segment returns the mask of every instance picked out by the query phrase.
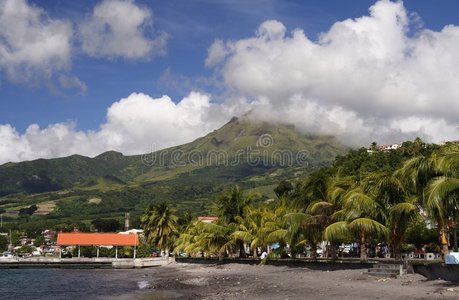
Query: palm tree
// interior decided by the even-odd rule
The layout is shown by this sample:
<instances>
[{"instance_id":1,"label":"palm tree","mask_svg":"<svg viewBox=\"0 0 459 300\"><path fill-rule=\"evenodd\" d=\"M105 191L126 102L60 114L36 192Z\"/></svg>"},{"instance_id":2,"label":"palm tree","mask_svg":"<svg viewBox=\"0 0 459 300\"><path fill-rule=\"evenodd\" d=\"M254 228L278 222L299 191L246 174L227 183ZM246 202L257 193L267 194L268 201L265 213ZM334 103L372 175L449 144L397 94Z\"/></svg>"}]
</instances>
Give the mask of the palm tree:
<instances>
[{"instance_id":1,"label":"palm tree","mask_svg":"<svg viewBox=\"0 0 459 300\"><path fill-rule=\"evenodd\" d=\"M274 243L278 242L282 247L289 246L292 258L295 258L299 248L304 248L307 242L305 237L306 225L306 221L310 216L301 212L289 211L281 207L276 210L276 219L272 222L267 224L269 231L267 237L267 241Z\"/></svg>"},{"instance_id":2,"label":"palm tree","mask_svg":"<svg viewBox=\"0 0 459 300\"><path fill-rule=\"evenodd\" d=\"M189 255L199 253L203 254L204 245L203 244L204 239L200 236L203 232L203 227L204 223L200 222L195 222L190 224L181 232L179 236L175 241L174 245L176 246L174 250L175 253L184 252Z\"/></svg>"},{"instance_id":3,"label":"palm tree","mask_svg":"<svg viewBox=\"0 0 459 300\"><path fill-rule=\"evenodd\" d=\"M235 224L226 224L222 222L216 223L204 223L202 226L202 233L198 237L198 241L202 246L202 250L205 252L213 253L218 256L219 260L223 260L224 254L231 249L234 245L234 240L231 236L235 229Z\"/></svg>"},{"instance_id":4,"label":"palm tree","mask_svg":"<svg viewBox=\"0 0 459 300\"><path fill-rule=\"evenodd\" d=\"M144 230L147 242L154 245L161 250L168 251L172 248L173 237L177 232L177 217L172 209L164 202L163 202L150 205L141 219L142 226Z\"/></svg>"},{"instance_id":5,"label":"palm tree","mask_svg":"<svg viewBox=\"0 0 459 300\"><path fill-rule=\"evenodd\" d=\"M252 202L256 195L255 193L250 193L249 195L245 196L243 192L237 185L232 188L231 193L220 196L214 204L219 215L221 221L227 224L237 223L237 217L242 217L244 213L244 210L252 204ZM243 240L237 238L236 245L239 252L239 257L245 257L245 253L244 244Z\"/></svg>"},{"instance_id":6,"label":"palm tree","mask_svg":"<svg viewBox=\"0 0 459 300\"><path fill-rule=\"evenodd\" d=\"M418 214L417 206L415 205L416 197L409 195L405 189L403 182L398 177L399 173L395 172L394 174L384 172L380 173L373 173L366 177L364 181L364 189L369 193L371 193L384 210L386 224L389 230L389 239L393 254L393 257L398 260L401 259L401 245L406 231L410 223L415 219Z\"/></svg>"},{"instance_id":7,"label":"palm tree","mask_svg":"<svg viewBox=\"0 0 459 300\"><path fill-rule=\"evenodd\" d=\"M235 245L235 240L232 236L232 234L236 229L236 223L226 224L224 220L220 219L215 223L206 223L196 220L188 225L186 228L175 241L175 247L174 251L179 252L183 251L189 255L200 253L204 258L204 255L216 255L221 261L224 255L232 249Z\"/></svg>"},{"instance_id":8,"label":"palm tree","mask_svg":"<svg viewBox=\"0 0 459 300\"><path fill-rule=\"evenodd\" d=\"M267 237L269 231L269 227L270 222L274 219L273 212L268 209L263 207L259 208L246 207L243 217L237 216L236 221L238 222L238 226L237 230L233 232L232 237L236 240L241 240L245 242L243 243L249 244L253 252L253 256L257 258L257 249L260 247L267 247L268 243Z\"/></svg>"},{"instance_id":9,"label":"palm tree","mask_svg":"<svg viewBox=\"0 0 459 300\"><path fill-rule=\"evenodd\" d=\"M334 213L334 218L338 220L341 219L341 220L327 226L324 232L324 237L328 240L335 240L345 235L350 233L357 237L360 244L360 258L362 261L367 260L366 245L368 238L372 236L381 237L385 237L387 234L387 228L375 219L381 219L382 208L374 199L362 192L361 187L357 187L346 193L343 203L343 209Z\"/></svg>"},{"instance_id":10,"label":"palm tree","mask_svg":"<svg viewBox=\"0 0 459 300\"><path fill-rule=\"evenodd\" d=\"M449 253L448 244L448 232L450 227L455 226L454 222L457 218L457 214L459 191L457 188L457 180L459 177L459 146L454 144L447 144L447 145L431 153L430 156L419 156L409 160L405 163L401 170L404 177L410 179L413 187L423 204L431 218L437 222L439 233L439 240L442 246L442 254L445 255Z\"/></svg>"},{"instance_id":11,"label":"palm tree","mask_svg":"<svg viewBox=\"0 0 459 300\"><path fill-rule=\"evenodd\" d=\"M327 191L329 183L329 175L326 170L321 170L315 172L311 174L302 182L297 183L293 190L289 195L289 200L290 202L288 206L293 209L305 211L307 207L318 199L326 199Z\"/></svg>"},{"instance_id":12,"label":"palm tree","mask_svg":"<svg viewBox=\"0 0 459 300\"><path fill-rule=\"evenodd\" d=\"M314 238L316 242L323 239L323 233L326 227L339 220L335 218L340 214L335 214L343 209L343 198L347 191L353 184L352 179L347 177L340 178L336 177L327 179L327 186L322 195L323 197L310 204L307 209L307 213L311 215L311 219L308 223L308 227L312 229L313 236L308 238L311 242ZM336 243L341 240L342 240L343 236L335 239L329 239L330 245L330 252L332 260L336 260Z\"/></svg>"}]
</instances>

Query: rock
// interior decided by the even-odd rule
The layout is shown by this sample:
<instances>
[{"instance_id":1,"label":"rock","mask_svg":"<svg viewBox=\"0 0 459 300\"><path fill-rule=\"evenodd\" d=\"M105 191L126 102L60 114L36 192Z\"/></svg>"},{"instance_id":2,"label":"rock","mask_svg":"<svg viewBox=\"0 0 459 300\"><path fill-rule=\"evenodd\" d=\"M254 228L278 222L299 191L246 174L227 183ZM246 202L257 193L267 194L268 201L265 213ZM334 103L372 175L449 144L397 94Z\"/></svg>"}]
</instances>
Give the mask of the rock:
<instances>
[{"instance_id":1,"label":"rock","mask_svg":"<svg viewBox=\"0 0 459 300\"><path fill-rule=\"evenodd\" d=\"M405 281L401 283L402 286L406 286L412 284L412 281L410 280L406 281Z\"/></svg>"}]
</instances>

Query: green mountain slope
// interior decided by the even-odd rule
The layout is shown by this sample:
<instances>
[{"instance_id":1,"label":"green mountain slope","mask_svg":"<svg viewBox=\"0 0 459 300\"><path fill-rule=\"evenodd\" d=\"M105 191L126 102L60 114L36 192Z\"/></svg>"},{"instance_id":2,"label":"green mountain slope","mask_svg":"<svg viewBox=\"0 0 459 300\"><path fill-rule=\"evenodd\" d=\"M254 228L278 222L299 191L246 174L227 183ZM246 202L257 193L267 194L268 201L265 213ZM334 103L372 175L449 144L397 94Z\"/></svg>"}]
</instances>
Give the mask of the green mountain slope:
<instances>
[{"instance_id":1,"label":"green mountain slope","mask_svg":"<svg viewBox=\"0 0 459 300\"><path fill-rule=\"evenodd\" d=\"M229 176L235 171L242 169L249 170L242 175L249 175L253 171L280 168L302 167L308 169L329 163L336 155L341 154L347 149L331 136L303 135L292 126L280 124L256 123L243 119L233 118L229 123L209 134L190 143L137 157L137 161L121 172L123 178L129 178L135 181L142 182L151 180L166 179L185 173L203 168L214 167L220 169Z\"/></svg>"},{"instance_id":2,"label":"green mountain slope","mask_svg":"<svg viewBox=\"0 0 459 300\"><path fill-rule=\"evenodd\" d=\"M163 200L171 201L181 210L203 211L209 200L230 184L236 183L247 189L257 188L269 198L273 186L283 179L299 177L331 162L337 156L348 150L333 137L302 134L292 126L247 121L249 120L234 118L219 129L190 143L142 155L128 156L112 151L90 158L78 155L54 159L42 159L18 163L8 163L0 166L0 207L6 210L8 216L13 217L18 210L28 205L44 203L55 208L48 218L64 218L71 217L78 212L83 219L95 216L122 214L125 210L141 212L149 202Z\"/></svg>"}]
</instances>

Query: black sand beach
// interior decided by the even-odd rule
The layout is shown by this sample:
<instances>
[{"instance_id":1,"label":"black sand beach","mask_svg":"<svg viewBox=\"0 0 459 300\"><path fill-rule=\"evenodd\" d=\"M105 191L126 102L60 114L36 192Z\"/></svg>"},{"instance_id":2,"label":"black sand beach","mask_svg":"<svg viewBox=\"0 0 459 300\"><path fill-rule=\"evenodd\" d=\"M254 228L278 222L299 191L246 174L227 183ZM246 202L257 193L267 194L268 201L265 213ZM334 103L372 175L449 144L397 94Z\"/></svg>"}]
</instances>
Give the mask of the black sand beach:
<instances>
[{"instance_id":1,"label":"black sand beach","mask_svg":"<svg viewBox=\"0 0 459 300\"><path fill-rule=\"evenodd\" d=\"M146 300L151 299L354 299L459 299L459 285L440 280L429 281L417 274L408 274L398 278L379 278L366 275L363 270L318 271L305 268L293 268L277 266L255 266L240 264L205 265L177 263L154 269L155 277L149 284L144 293L134 295L138 299Z\"/></svg>"}]
</instances>

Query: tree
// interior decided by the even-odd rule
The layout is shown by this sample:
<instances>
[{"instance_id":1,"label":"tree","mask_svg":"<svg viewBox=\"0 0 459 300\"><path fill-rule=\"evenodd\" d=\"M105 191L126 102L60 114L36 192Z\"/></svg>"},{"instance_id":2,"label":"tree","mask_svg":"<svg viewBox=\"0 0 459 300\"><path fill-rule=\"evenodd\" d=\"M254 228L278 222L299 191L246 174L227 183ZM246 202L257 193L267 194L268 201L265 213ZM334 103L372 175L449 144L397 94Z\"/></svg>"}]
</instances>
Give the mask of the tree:
<instances>
[{"instance_id":1,"label":"tree","mask_svg":"<svg viewBox=\"0 0 459 300\"><path fill-rule=\"evenodd\" d=\"M174 251L179 252L183 251L189 254L194 254L201 253L203 257L206 254L214 254L218 256L219 260L222 260L226 252L235 246L235 240L232 236L232 234L236 229L236 223L226 224L221 219L216 223L205 223L197 220L194 222L188 225L184 232L182 232L175 242L175 247Z\"/></svg>"},{"instance_id":2,"label":"tree","mask_svg":"<svg viewBox=\"0 0 459 300\"><path fill-rule=\"evenodd\" d=\"M237 230L233 232L232 237L236 240L241 240L249 245L253 252L253 256L257 258L257 247L266 247L268 244L267 238L268 232L266 227L267 223L272 221L274 217L272 212L266 208L257 208L247 207L244 211L243 217L237 216L236 220L238 223Z\"/></svg>"},{"instance_id":3,"label":"tree","mask_svg":"<svg viewBox=\"0 0 459 300\"><path fill-rule=\"evenodd\" d=\"M118 220L114 219L103 219L99 218L94 220L91 223L95 228L97 231L102 232L115 232L123 227L122 226L121 224Z\"/></svg>"},{"instance_id":4,"label":"tree","mask_svg":"<svg viewBox=\"0 0 459 300\"><path fill-rule=\"evenodd\" d=\"M199 236L198 243L202 245L202 249L206 252L213 253L217 254L219 260L222 260L225 253L227 251L233 247L235 242L231 235L235 230L236 225L233 223L229 224L225 224L222 222L217 223L204 223L202 226L202 232Z\"/></svg>"},{"instance_id":5,"label":"tree","mask_svg":"<svg viewBox=\"0 0 459 300\"><path fill-rule=\"evenodd\" d=\"M3 235L0 235L0 251L7 251L8 249L9 242L7 237Z\"/></svg>"},{"instance_id":6,"label":"tree","mask_svg":"<svg viewBox=\"0 0 459 300\"><path fill-rule=\"evenodd\" d=\"M236 185L232 189L230 193L221 195L214 204L218 213L220 220L221 224L233 224L237 223L237 217L242 217L245 209L251 205L256 194L252 193L246 196L244 194L240 187ZM239 239L236 242L237 248L239 252L239 257L245 257L245 252L243 240Z\"/></svg>"},{"instance_id":7,"label":"tree","mask_svg":"<svg viewBox=\"0 0 459 300\"><path fill-rule=\"evenodd\" d=\"M147 209L145 213L141 218L141 220L147 242L157 247L161 250L168 251L172 248L173 242L173 237L177 232L177 217L172 209L164 202L151 204Z\"/></svg>"},{"instance_id":8,"label":"tree","mask_svg":"<svg viewBox=\"0 0 459 300\"><path fill-rule=\"evenodd\" d=\"M274 190L275 193L278 198L283 197L281 196L287 195L293 190L293 186L291 182L286 180L282 180Z\"/></svg>"},{"instance_id":9,"label":"tree","mask_svg":"<svg viewBox=\"0 0 459 300\"><path fill-rule=\"evenodd\" d=\"M38 247L43 246L41 245L45 244L45 240L43 236L44 235L38 234L40 235L37 235L34 241L34 245Z\"/></svg>"},{"instance_id":10,"label":"tree","mask_svg":"<svg viewBox=\"0 0 459 300\"><path fill-rule=\"evenodd\" d=\"M340 219L335 219L337 215L334 214L343 209L343 198L347 190L349 190L353 185L353 180L348 177L341 178L333 177L326 179L326 186L321 194L322 198L318 198L308 206L307 213L311 215L311 217L306 226L311 229L311 233L309 235L308 240L314 244L311 245L313 249L317 248L316 245L319 241L323 239L323 232L327 226ZM331 258L336 260L336 243L344 238L340 237L338 238L329 240L330 246ZM313 255L315 255L315 251L313 251Z\"/></svg>"},{"instance_id":11,"label":"tree","mask_svg":"<svg viewBox=\"0 0 459 300\"><path fill-rule=\"evenodd\" d=\"M34 214L34 212L39 208L34 204L29 207L25 208L21 208L19 211L18 215L21 216L30 216Z\"/></svg>"},{"instance_id":12,"label":"tree","mask_svg":"<svg viewBox=\"0 0 459 300\"><path fill-rule=\"evenodd\" d=\"M455 222L458 216L459 178L459 146L455 144L446 144L448 145L434 151L428 156L421 155L407 161L399 171L408 179L411 184L411 188L415 191L431 218L437 222L439 234L439 241L442 246L441 250L443 255L448 254L449 235L448 233L450 228L455 226Z\"/></svg>"},{"instance_id":13,"label":"tree","mask_svg":"<svg viewBox=\"0 0 459 300\"><path fill-rule=\"evenodd\" d=\"M409 226L406 232L406 242L415 245L417 249L423 246L430 243L436 243L438 236L436 228L429 228L426 221L424 217L418 216Z\"/></svg>"},{"instance_id":14,"label":"tree","mask_svg":"<svg viewBox=\"0 0 459 300\"><path fill-rule=\"evenodd\" d=\"M288 245L290 249L291 258L295 258L297 253L304 250L305 245L306 247L305 228L305 222L310 216L304 213L291 210L290 211L283 207L278 207L275 212L276 219L268 225L269 231L267 237L267 241L274 243L278 242L282 248Z\"/></svg>"},{"instance_id":15,"label":"tree","mask_svg":"<svg viewBox=\"0 0 459 300\"><path fill-rule=\"evenodd\" d=\"M402 181L396 176L400 173L395 172L394 175L387 172L382 172L378 173L374 173L365 178L364 183L364 189L374 197L384 211L386 222L385 222L389 230L389 240L392 250L394 259L401 260L401 244L404 238L407 229L409 225L418 216L418 210L416 204L415 206L416 197L410 197L405 188Z\"/></svg>"},{"instance_id":16,"label":"tree","mask_svg":"<svg viewBox=\"0 0 459 300\"><path fill-rule=\"evenodd\" d=\"M360 259L363 261L367 260L366 245L368 238L372 236L379 237L383 237L387 236L387 228L375 219L381 218L382 208L374 199L363 192L359 186L347 192L344 198L343 209L336 212L334 218L340 220L328 226L325 230L324 235L327 240L334 240L342 236L350 233L355 236L360 244Z\"/></svg>"}]
</instances>

